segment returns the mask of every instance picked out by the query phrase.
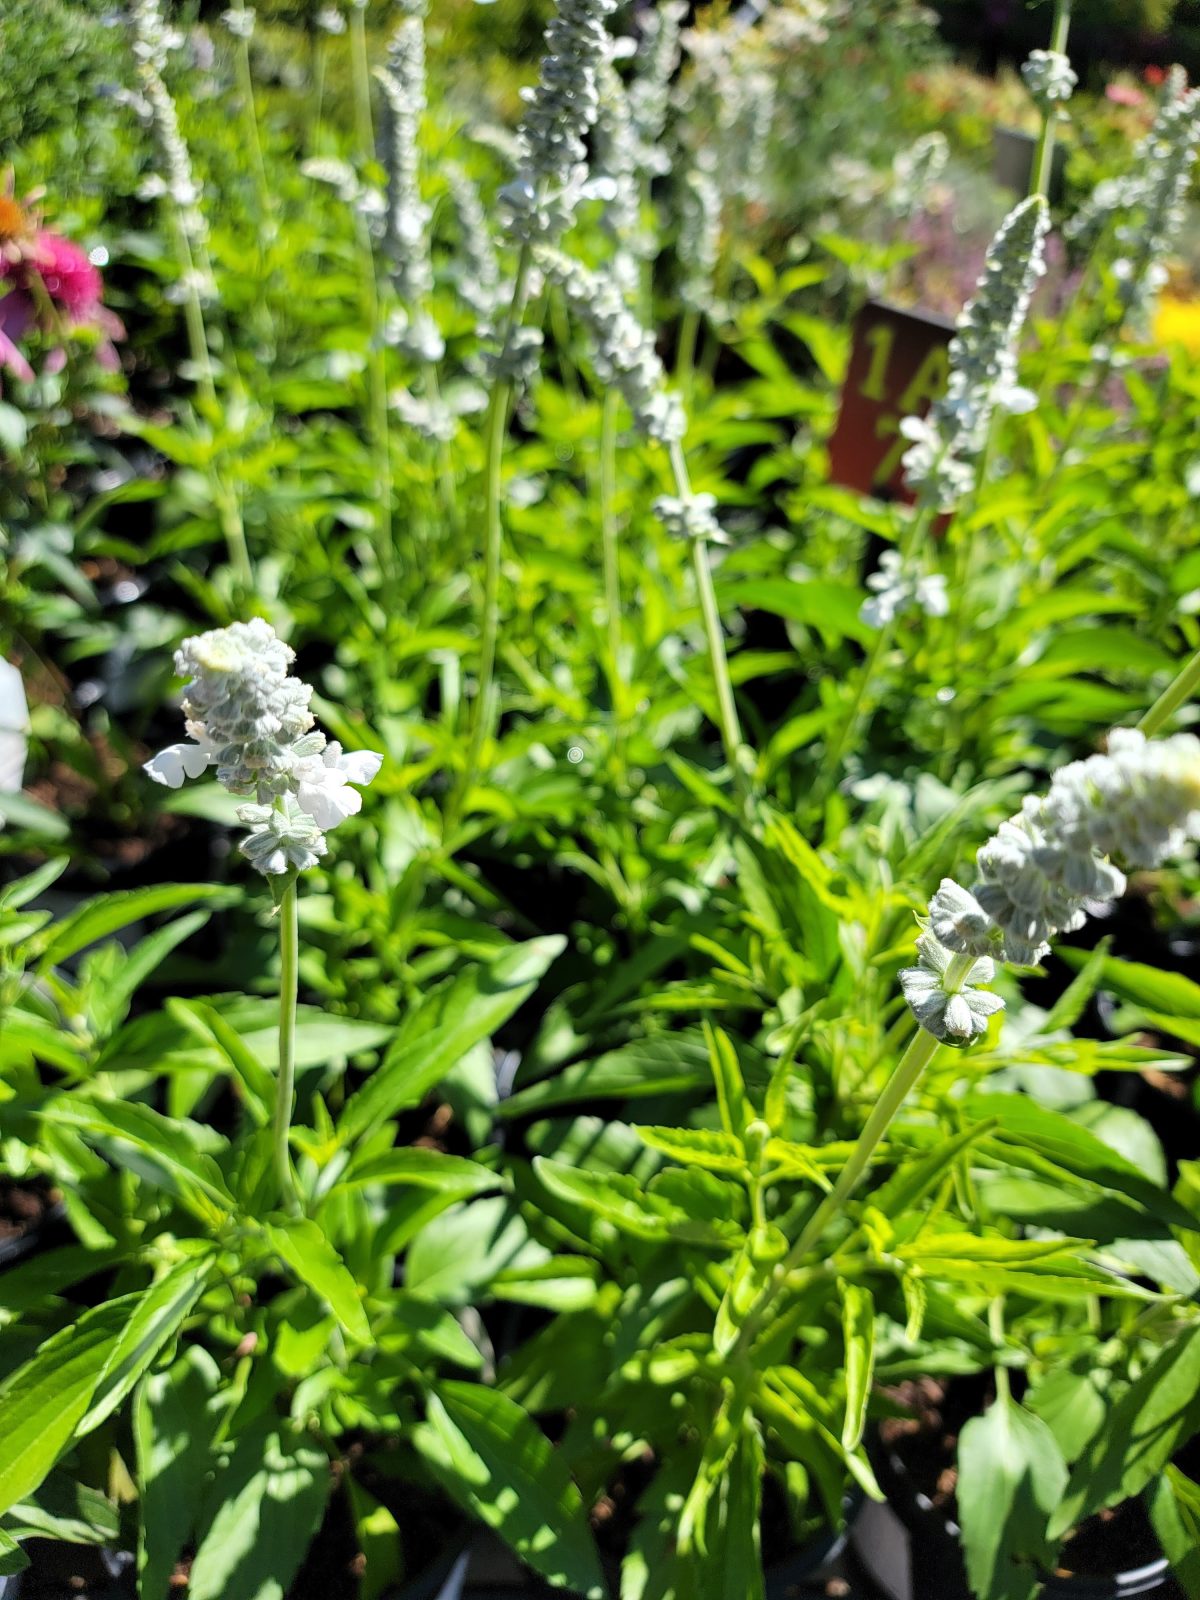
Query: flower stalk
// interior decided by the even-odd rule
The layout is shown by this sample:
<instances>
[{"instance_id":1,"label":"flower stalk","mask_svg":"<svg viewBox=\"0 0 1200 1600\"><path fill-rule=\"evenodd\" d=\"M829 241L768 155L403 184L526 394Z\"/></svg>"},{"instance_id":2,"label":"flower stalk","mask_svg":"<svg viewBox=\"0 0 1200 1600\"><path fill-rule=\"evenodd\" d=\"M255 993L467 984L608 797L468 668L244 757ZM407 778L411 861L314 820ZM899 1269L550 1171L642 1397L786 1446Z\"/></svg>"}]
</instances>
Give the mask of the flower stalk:
<instances>
[{"instance_id":1,"label":"flower stalk","mask_svg":"<svg viewBox=\"0 0 1200 1600\"><path fill-rule=\"evenodd\" d=\"M279 1196L286 1209L294 1213L300 1210L289 1147L289 1142L295 1090L295 1044L298 1001L299 953L298 905L298 873L292 870L280 896L278 912L280 928L280 996L278 1064L273 1122L273 1144Z\"/></svg>"}]
</instances>

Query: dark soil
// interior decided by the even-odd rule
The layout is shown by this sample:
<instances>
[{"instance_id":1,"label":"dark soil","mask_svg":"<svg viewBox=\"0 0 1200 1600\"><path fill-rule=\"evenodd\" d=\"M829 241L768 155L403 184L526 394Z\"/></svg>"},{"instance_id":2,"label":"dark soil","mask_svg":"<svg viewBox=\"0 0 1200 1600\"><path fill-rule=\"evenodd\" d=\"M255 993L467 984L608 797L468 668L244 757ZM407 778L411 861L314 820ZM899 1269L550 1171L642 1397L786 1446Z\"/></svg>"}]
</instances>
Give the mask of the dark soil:
<instances>
[{"instance_id":1,"label":"dark soil","mask_svg":"<svg viewBox=\"0 0 1200 1600\"><path fill-rule=\"evenodd\" d=\"M26 1183L19 1183L0 1177L0 1243L21 1238L37 1230L41 1224L53 1215L60 1200L58 1193L43 1180L33 1179Z\"/></svg>"}]
</instances>

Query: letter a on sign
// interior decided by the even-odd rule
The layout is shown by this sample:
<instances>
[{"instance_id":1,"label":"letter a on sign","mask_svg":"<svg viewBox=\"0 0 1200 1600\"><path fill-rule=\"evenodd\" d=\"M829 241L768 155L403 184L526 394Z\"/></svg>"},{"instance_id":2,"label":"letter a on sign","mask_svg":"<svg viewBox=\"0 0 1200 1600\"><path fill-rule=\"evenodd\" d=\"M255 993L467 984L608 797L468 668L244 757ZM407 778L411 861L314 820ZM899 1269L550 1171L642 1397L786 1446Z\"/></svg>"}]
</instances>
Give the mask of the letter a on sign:
<instances>
[{"instance_id":1,"label":"letter a on sign","mask_svg":"<svg viewBox=\"0 0 1200 1600\"><path fill-rule=\"evenodd\" d=\"M870 301L862 310L854 325L852 348L837 425L829 444L831 479L844 486L878 498L912 500L903 484L901 460L908 444L899 431L900 420L909 415L924 415L945 387L949 370L948 345L955 329L952 322Z\"/></svg>"}]
</instances>

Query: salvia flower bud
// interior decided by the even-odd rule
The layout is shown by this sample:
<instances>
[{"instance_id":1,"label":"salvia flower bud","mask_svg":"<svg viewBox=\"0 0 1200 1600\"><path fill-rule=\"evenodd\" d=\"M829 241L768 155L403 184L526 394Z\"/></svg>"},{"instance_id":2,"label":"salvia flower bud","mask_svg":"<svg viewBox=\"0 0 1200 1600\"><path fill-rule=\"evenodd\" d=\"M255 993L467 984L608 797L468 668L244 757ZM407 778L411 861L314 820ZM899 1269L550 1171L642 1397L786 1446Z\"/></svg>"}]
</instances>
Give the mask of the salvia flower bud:
<instances>
[{"instance_id":1,"label":"salvia flower bud","mask_svg":"<svg viewBox=\"0 0 1200 1600\"><path fill-rule=\"evenodd\" d=\"M987 1030L989 1018L1005 1006L1002 998L990 992L973 988L974 984L991 982L995 974L994 962L985 955L969 966L960 984L953 983L950 970L954 955L932 933L926 932L917 939L919 965L901 970L900 981L904 996L920 1026L944 1043L962 1047Z\"/></svg>"},{"instance_id":2,"label":"salvia flower bud","mask_svg":"<svg viewBox=\"0 0 1200 1600\"><path fill-rule=\"evenodd\" d=\"M1070 99L1078 83L1078 79L1066 54L1050 50L1034 49L1021 67L1021 74L1032 98L1044 110L1063 103Z\"/></svg>"},{"instance_id":3,"label":"salvia flower bud","mask_svg":"<svg viewBox=\"0 0 1200 1600\"><path fill-rule=\"evenodd\" d=\"M728 539L715 515L716 499L711 493L692 493L685 495L661 495L654 503L654 513L670 535L684 540L702 540L709 543L728 543Z\"/></svg>"}]
</instances>

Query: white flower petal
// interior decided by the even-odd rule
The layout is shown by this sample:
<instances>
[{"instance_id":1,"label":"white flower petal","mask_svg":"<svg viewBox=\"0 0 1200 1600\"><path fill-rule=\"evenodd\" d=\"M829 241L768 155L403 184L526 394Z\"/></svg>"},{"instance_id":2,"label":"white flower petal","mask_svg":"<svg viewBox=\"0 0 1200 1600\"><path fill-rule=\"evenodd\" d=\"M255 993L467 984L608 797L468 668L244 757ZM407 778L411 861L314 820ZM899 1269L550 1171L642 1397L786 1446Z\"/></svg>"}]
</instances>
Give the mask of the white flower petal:
<instances>
[{"instance_id":1,"label":"white flower petal","mask_svg":"<svg viewBox=\"0 0 1200 1600\"><path fill-rule=\"evenodd\" d=\"M323 831L329 831L337 827L341 822L361 809L362 800L358 792L347 784L341 775L337 774L338 782L302 782L297 789L297 800L302 811L312 818ZM331 770L328 776L335 777Z\"/></svg>"},{"instance_id":2,"label":"white flower petal","mask_svg":"<svg viewBox=\"0 0 1200 1600\"><path fill-rule=\"evenodd\" d=\"M209 765L210 753L202 746L189 742L180 742L165 748L145 763L143 769L152 780L171 789L179 789L186 778L198 777Z\"/></svg>"},{"instance_id":3,"label":"white flower petal","mask_svg":"<svg viewBox=\"0 0 1200 1600\"><path fill-rule=\"evenodd\" d=\"M348 783L365 786L370 784L381 768L384 758L381 754L369 751L354 751L339 756L337 760L338 769L344 774Z\"/></svg>"}]
</instances>

